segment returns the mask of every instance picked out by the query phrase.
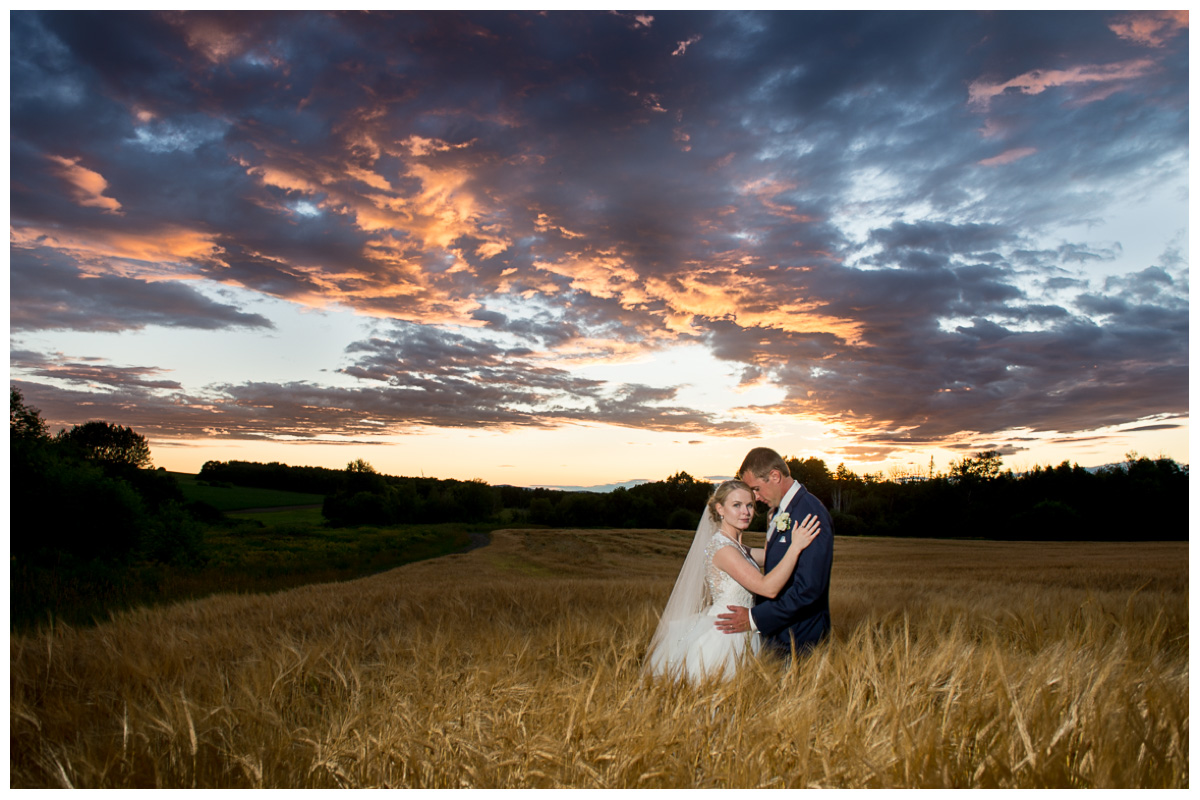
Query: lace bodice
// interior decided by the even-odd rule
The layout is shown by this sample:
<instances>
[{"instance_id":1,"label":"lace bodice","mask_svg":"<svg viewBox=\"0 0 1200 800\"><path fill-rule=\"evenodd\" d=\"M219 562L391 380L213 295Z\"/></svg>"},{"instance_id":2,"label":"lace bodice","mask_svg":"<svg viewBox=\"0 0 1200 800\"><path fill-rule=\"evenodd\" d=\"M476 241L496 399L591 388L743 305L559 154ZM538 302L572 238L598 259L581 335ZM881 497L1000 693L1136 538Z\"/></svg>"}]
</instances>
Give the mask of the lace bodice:
<instances>
[{"instance_id":1,"label":"lace bodice","mask_svg":"<svg viewBox=\"0 0 1200 800\"><path fill-rule=\"evenodd\" d=\"M748 551L723 534L719 532L714 535L705 549L706 561L706 584L711 602L706 612L711 616L727 612L726 606L735 605L750 607L754 604L754 595L712 562L715 555L723 547L732 547L757 570L759 566L752 559Z\"/></svg>"}]
</instances>

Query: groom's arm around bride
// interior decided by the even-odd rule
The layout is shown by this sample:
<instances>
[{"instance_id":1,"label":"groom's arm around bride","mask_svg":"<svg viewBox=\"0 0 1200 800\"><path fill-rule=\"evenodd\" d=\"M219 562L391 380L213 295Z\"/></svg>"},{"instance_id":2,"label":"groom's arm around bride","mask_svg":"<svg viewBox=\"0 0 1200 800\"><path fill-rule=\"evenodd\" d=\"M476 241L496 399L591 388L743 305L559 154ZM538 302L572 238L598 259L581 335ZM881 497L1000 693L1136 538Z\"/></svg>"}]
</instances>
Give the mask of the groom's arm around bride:
<instances>
[{"instance_id":1,"label":"groom's arm around bride","mask_svg":"<svg viewBox=\"0 0 1200 800\"><path fill-rule=\"evenodd\" d=\"M828 635L830 627L829 588L833 549L833 524L828 511L821 501L792 479L785 461L774 451L767 448L756 448L748 454L739 471L739 476L754 492L756 498L771 508L786 512L791 520L803 519L810 513L820 520L820 535L801 553L790 580L775 599L759 601L752 610L732 605L729 613L719 614L718 628L727 633L736 633L754 629L763 635L765 644L784 656L790 656L794 644L797 652L805 652ZM791 534L791 522L778 526L783 529L776 532L774 522L779 519L778 510L768 531L763 567L766 572L775 566L787 549Z\"/></svg>"}]
</instances>

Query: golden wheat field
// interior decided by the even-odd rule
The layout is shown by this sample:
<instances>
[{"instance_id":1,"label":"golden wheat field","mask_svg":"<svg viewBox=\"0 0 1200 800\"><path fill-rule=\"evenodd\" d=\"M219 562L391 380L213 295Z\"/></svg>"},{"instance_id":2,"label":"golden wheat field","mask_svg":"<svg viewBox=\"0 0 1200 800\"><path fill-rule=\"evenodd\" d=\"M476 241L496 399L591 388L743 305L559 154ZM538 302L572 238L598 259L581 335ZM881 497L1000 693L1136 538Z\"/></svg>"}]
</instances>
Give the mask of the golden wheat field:
<instances>
[{"instance_id":1,"label":"golden wheat field","mask_svg":"<svg viewBox=\"0 0 1200 800\"><path fill-rule=\"evenodd\" d=\"M692 536L684 531L509 531L495 532L491 546L350 582L306 587L268 596L226 596L121 614L93 629L57 627L11 638L11 787L1185 787L1189 784L1188 544L1012 543L842 538L836 543L832 596L834 636L786 670L778 661L751 661L733 682L682 685L642 676L644 651Z\"/></svg>"}]
</instances>

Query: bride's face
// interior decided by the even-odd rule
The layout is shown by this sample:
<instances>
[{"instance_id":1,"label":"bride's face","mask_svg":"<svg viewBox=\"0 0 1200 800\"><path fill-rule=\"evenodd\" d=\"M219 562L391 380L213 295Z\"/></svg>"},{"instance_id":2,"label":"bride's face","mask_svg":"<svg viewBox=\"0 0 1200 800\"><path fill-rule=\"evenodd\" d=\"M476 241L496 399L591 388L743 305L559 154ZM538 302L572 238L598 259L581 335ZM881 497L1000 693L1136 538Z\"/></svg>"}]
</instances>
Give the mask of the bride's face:
<instances>
[{"instance_id":1,"label":"bride's face","mask_svg":"<svg viewBox=\"0 0 1200 800\"><path fill-rule=\"evenodd\" d=\"M754 515L754 499L750 492L740 489L736 489L727 495L724 502L717 506L724 520L738 530L744 530L748 528Z\"/></svg>"}]
</instances>

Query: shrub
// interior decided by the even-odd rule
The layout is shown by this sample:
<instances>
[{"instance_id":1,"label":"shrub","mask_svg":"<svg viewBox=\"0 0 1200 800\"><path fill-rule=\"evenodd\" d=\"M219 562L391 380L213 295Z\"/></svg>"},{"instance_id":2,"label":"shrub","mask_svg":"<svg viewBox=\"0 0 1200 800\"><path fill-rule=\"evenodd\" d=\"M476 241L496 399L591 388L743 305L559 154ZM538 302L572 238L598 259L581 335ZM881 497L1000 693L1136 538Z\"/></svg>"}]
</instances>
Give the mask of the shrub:
<instances>
[{"instance_id":1,"label":"shrub","mask_svg":"<svg viewBox=\"0 0 1200 800\"><path fill-rule=\"evenodd\" d=\"M150 561L187 566L197 566L205 562L203 529L185 510L179 503L167 503L145 525L141 538L139 550L142 557Z\"/></svg>"},{"instance_id":2,"label":"shrub","mask_svg":"<svg viewBox=\"0 0 1200 800\"><path fill-rule=\"evenodd\" d=\"M90 465L50 458L39 474L26 474L14 481L10 523L10 548L13 555L30 557L43 563L63 559L86 560L97 558L124 560L129 558L137 546L146 514L141 498L128 483L107 477L98 469Z\"/></svg>"}]
</instances>

